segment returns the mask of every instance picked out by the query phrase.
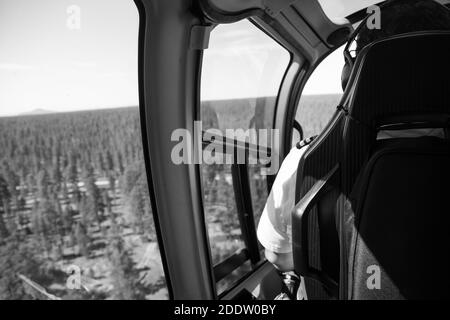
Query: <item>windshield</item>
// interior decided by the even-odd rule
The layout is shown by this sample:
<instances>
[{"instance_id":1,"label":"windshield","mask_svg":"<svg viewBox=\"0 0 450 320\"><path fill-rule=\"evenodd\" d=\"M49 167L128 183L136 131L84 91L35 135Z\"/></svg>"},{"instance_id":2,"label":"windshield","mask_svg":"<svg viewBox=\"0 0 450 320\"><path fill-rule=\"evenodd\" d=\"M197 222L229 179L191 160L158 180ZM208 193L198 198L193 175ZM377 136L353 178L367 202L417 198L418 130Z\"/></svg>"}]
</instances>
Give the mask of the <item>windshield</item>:
<instances>
[{"instance_id":1,"label":"windshield","mask_svg":"<svg viewBox=\"0 0 450 320\"><path fill-rule=\"evenodd\" d=\"M324 12L328 17L332 21L336 22L341 21L350 15L361 10L378 3L385 2L381 0L318 0ZM444 4L449 4L450 0L435 0L438 2Z\"/></svg>"}]
</instances>

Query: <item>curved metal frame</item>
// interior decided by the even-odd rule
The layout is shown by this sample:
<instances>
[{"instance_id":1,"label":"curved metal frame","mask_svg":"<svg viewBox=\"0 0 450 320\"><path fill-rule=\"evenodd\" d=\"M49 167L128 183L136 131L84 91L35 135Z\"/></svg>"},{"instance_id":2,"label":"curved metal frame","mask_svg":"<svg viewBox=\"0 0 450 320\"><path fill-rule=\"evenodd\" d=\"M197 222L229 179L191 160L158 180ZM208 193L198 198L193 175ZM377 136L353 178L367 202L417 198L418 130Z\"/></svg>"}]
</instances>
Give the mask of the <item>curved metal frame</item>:
<instances>
[{"instance_id":1,"label":"curved metal frame","mask_svg":"<svg viewBox=\"0 0 450 320\"><path fill-rule=\"evenodd\" d=\"M145 158L156 228L171 299L216 299L215 282L209 247L209 242L203 209L200 168L197 164L178 166L172 163L171 154L174 143L170 143L173 130L182 128L194 133L194 121L198 115L200 79L203 46L207 44L207 35L214 23L206 18L201 11L199 0L134 0L140 12L139 69L139 88ZM311 74L312 66L317 65L321 58L333 49L313 29L300 13L318 5L315 1L307 2L295 1L295 6L290 4L284 14L267 11L262 15L252 16L252 20L263 30L287 48L294 55L280 88L273 128L282 130L284 143L272 150L280 155L280 161L289 152L296 109L305 80ZM326 30L338 29L343 26L330 25L329 21L323 25ZM319 9L315 14L325 19ZM304 29L293 27L298 22Z\"/></svg>"},{"instance_id":2,"label":"curved metal frame","mask_svg":"<svg viewBox=\"0 0 450 320\"><path fill-rule=\"evenodd\" d=\"M141 25L140 48L140 105L145 111L145 124L147 140L147 169L151 174L154 197L153 203L159 228L159 235L163 258L166 262L166 273L172 299L216 299L210 256L203 212L199 165L176 166L171 159L172 143L170 143L172 132L182 127L193 132L195 109L199 102L197 86L201 59L201 51L190 48L190 30L202 22L191 13L192 2L184 0L135 0L144 21ZM191 257L187 257L182 252L188 253Z\"/></svg>"}]
</instances>

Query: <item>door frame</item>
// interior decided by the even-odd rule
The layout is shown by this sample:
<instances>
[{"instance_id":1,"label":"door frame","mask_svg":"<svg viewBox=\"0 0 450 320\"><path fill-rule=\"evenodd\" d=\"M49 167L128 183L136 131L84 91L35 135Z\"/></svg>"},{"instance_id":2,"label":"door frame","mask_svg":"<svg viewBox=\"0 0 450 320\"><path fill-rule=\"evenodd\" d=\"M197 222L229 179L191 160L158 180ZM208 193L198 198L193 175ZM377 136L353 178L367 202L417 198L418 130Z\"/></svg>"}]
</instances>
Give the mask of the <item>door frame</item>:
<instances>
[{"instance_id":1,"label":"door frame","mask_svg":"<svg viewBox=\"0 0 450 320\"><path fill-rule=\"evenodd\" d=\"M185 129L194 134L194 122L197 118L200 104L200 83L203 50L207 48L209 33L215 23L225 23L220 21L213 21L202 12L199 0L134 0L140 14L139 47L139 92L146 167L157 234L170 298L179 300L190 299L208 300L217 299L211 255L204 214L200 166L195 164L175 165L171 159L172 149L176 143L171 141L173 130ZM318 5L315 0L306 4L298 0L296 10L287 5L279 10L286 10L285 15L275 14L266 11L255 13L251 20L292 53L292 60L283 80L277 101L274 128L283 131L282 143L274 149L282 161L290 150L293 124L296 110L304 84L318 62L333 49L311 29L298 30L292 27L292 21L307 26L307 22L303 17L302 11ZM266 267L256 269L255 275L259 272L268 272ZM285 21L285 16L290 17L290 21ZM227 293L226 298L233 297Z\"/></svg>"}]
</instances>

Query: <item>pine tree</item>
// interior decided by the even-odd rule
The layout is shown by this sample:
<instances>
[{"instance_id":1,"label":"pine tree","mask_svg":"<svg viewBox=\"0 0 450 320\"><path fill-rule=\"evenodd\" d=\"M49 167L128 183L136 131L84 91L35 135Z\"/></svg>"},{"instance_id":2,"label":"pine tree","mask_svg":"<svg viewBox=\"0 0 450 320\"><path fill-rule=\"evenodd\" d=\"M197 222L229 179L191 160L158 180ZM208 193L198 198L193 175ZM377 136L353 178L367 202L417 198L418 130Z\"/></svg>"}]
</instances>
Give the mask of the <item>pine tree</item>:
<instances>
[{"instance_id":1,"label":"pine tree","mask_svg":"<svg viewBox=\"0 0 450 320\"><path fill-rule=\"evenodd\" d=\"M108 175L109 175L109 188L113 194L115 194L116 188L116 175L114 171L110 171Z\"/></svg>"},{"instance_id":2,"label":"pine tree","mask_svg":"<svg viewBox=\"0 0 450 320\"><path fill-rule=\"evenodd\" d=\"M14 203L15 207L17 207L18 195L17 189L19 185L20 181L19 177L13 170L9 164L5 159L2 164L2 169L4 180L6 181L11 199L12 203Z\"/></svg>"},{"instance_id":3,"label":"pine tree","mask_svg":"<svg viewBox=\"0 0 450 320\"><path fill-rule=\"evenodd\" d=\"M113 157L109 150L106 150L105 163L106 161L106 170L110 171L108 172L114 171L114 164Z\"/></svg>"},{"instance_id":4,"label":"pine tree","mask_svg":"<svg viewBox=\"0 0 450 320\"><path fill-rule=\"evenodd\" d=\"M87 258L89 257L89 245L90 241L87 230L86 226L81 222L78 222L77 226L76 227L75 234L80 254Z\"/></svg>"},{"instance_id":5,"label":"pine tree","mask_svg":"<svg viewBox=\"0 0 450 320\"><path fill-rule=\"evenodd\" d=\"M123 175L124 171L124 166L123 159L122 155L120 151L117 151L115 154L114 163L115 161L115 168L117 168L119 174L122 175Z\"/></svg>"},{"instance_id":6,"label":"pine tree","mask_svg":"<svg viewBox=\"0 0 450 320\"><path fill-rule=\"evenodd\" d=\"M140 185L136 185L132 190L130 197L131 208L133 220L133 224L134 228L137 233L141 234L143 230L143 226L145 211L144 194L143 196L142 188Z\"/></svg>"},{"instance_id":7,"label":"pine tree","mask_svg":"<svg viewBox=\"0 0 450 320\"><path fill-rule=\"evenodd\" d=\"M101 152L97 152L97 162L96 167L98 171L101 175L104 175L107 170L105 164L105 160L104 162L103 156Z\"/></svg>"},{"instance_id":8,"label":"pine tree","mask_svg":"<svg viewBox=\"0 0 450 320\"><path fill-rule=\"evenodd\" d=\"M86 190L87 200L87 207L88 213L91 218L91 221L96 221L99 227L101 223L100 212L103 208L103 205L99 189L96 184L95 176L93 167L90 165L86 165L83 177L84 181L84 185Z\"/></svg>"},{"instance_id":9,"label":"pine tree","mask_svg":"<svg viewBox=\"0 0 450 320\"><path fill-rule=\"evenodd\" d=\"M65 172L66 180L69 184L69 193L71 193L73 202L76 203L80 201L80 195L78 185L78 161L77 156L73 150L69 150L68 161L68 165L66 168Z\"/></svg>"},{"instance_id":10,"label":"pine tree","mask_svg":"<svg viewBox=\"0 0 450 320\"><path fill-rule=\"evenodd\" d=\"M135 164L128 166L125 170L122 180L121 186L122 190L125 194L126 195L130 195L132 191L138 180L141 173L141 169L139 164L135 163Z\"/></svg>"},{"instance_id":11,"label":"pine tree","mask_svg":"<svg viewBox=\"0 0 450 320\"><path fill-rule=\"evenodd\" d=\"M37 182L38 196L39 201L43 201L48 199L50 190L49 191L50 183L50 179L48 174L46 170L42 169L39 173L37 178Z\"/></svg>"},{"instance_id":12,"label":"pine tree","mask_svg":"<svg viewBox=\"0 0 450 320\"><path fill-rule=\"evenodd\" d=\"M1 174L0 175L0 244L3 239L6 239L9 235L4 218L5 215L7 210L7 208L6 210L7 204L10 200L10 194L5 180Z\"/></svg>"},{"instance_id":13,"label":"pine tree","mask_svg":"<svg viewBox=\"0 0 450 320\"><path fill-rule=\"evenodd\" d=\"M109 195L107 190L104 190L102 194L103 194L103 202L105 206L106 214L107 216L111 217L112 213L112 204L111 199Z\"/></svg>"},{"instance_id":14,"label":"pine tree","mask_svg":"<svg viewBox=\"0 0 450 320\"><path fill-rule=\"evenodd\" d=\"M74 223L73 216L73 211L69 204L63 209L62 210L62 223L64 230L66 234L71 232L73 223Z\"/></svg>"},{"instance_id":15,"label":"pine tree","mask_svg":"<svg viewBox=\"0 0 450 320\"><path fill-rule=\"evenodd\" d=\"M54 210L55 215L52 222L54 223L54 229L53 231L55 239L56 254L58 258L62 258L63 254L64 245L64 241L65 231L63 219L63 210L58 198L57 194L53 194L52 201L51 205Z\"/></svg>"},{"instance_id":16,"label":"pine tree","mask_svg":"<svg viewBox=\"0 0 450 320\"><path fill-rule=\"evenodd\" d=\"M131 300L142 299L143 295L139 291L139 284L138 279L134 271L134 263L131 257L131 253L125 246L125 242L119 233L117 227L113 227L110 231L109 246L108 244L107 256L111 264L112 273L111 274L114 287L112 294L113 294L113 299L124 300Z\"/></svg>"},{"instance_id":17,"label":"pine tree","mask_svg":"<svg viewBox=\"0 0 450 320\"><path fill-rule=\"evenodd\" d=\"M62 176L61 172L60 163L61 154L61 150L59 142L58 142L56 143L55 143L52 149L52 165L51 178L52 182L55 187L55 191L58 192L60 191L61 187Z\"/></svg>"},{"instance_id":18,"label":"pine tree","mask_svg":"<svg viewBox=\"0 0 450 320\"><path fill-rule=\"evenodd\" d=\"M27 292L22 281L18 278L18 274L24 275L32 279L44 279L44 273L41 271L43 264L38 255L39 250L37 245L29 240L24 240L12 239L5 244L0 246L0 300L19 300L30 299L32 298Z\"/></svg>"}]
</instances>

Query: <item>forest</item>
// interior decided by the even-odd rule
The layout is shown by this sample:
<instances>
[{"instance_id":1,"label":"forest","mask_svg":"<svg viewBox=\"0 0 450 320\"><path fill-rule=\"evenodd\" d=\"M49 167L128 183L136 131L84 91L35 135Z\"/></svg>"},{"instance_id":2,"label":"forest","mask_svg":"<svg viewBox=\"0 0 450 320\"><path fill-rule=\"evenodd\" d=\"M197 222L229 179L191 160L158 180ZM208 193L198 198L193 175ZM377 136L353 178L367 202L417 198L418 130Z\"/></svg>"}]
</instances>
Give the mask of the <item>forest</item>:
<instances>
[{"instance_id":1,"label":"forest","mask_svg":"<svg viewBox=\"0 0 450 320\"><path fill-rule=\"evenodd\" d=\"M154 228L143 157L138 108L123 108L109 110L4 118L0 119L0 236L0 299L45 298L46 292L62 299L142 299L166 295ZM69 276L66 269L77 265L82 271L82 288L78 290L68 290L66 283Z\"/></svg>"},{"instance_id":2,"label":"forest","mask_svg":"<svg viewBox=\"0 0 450 320\"><path fill-rule=\"evenodd\" d=\"M0 299L167 299L167 293L154 226L142 149L139 112L137 107L0 118L0 224ZM244 246L240 235L229 165L201 166L204 191L204 205L213 262L217 263ZM266 127L271 119L274 98L258 99L254 104L246 100L204 103L202 110L204 128ZM331 114L336 96L307 98L303 103L301 122L306 134L311 134L325 125ZM253 208L257 224L268 194L267 183L258 166L250 166L249 171ZM68 287L68 278L80 271L80 286L75 289Z\"/></svg>"}]
</instances>

